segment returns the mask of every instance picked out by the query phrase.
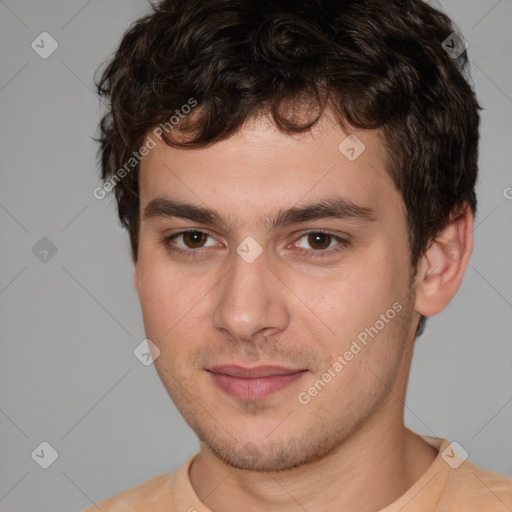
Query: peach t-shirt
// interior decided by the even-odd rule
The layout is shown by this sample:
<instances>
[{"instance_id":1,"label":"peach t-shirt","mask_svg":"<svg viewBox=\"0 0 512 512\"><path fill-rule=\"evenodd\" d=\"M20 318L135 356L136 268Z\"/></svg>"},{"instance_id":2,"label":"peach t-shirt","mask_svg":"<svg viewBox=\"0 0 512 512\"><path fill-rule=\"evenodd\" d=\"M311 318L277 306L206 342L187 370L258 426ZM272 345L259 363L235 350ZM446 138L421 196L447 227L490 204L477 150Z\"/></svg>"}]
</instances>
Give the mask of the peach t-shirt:
<instances>
[{"instance_id":1,"label":"peach t-shirt","mask_svg":"<svg viewBox=\"0 0 512 512\"><path fill-rule=\"evenodd\" d=\"M439 452L437 457L423 475L399 498L379 512L450 512L454 511L471 512L512 512L512 480L499 474L483 470L467 460L463 461L450 445L446 439L423 436L421 437ZM82 512L141 512L212 512L198 498L189 480L189 467L197 454L188 459L178 471L161 475L99 503Z\"/></svg>"}]
</instances>

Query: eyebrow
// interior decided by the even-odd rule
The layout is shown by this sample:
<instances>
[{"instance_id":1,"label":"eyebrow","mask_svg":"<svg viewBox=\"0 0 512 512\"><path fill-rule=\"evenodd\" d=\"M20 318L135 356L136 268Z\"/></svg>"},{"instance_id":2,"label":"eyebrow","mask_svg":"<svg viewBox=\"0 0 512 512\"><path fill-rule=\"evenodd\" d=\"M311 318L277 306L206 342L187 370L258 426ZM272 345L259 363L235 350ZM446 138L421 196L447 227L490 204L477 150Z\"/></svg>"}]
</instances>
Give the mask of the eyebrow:
<instances>
[{"instance_id":1,"label":"eyebrow","mask_svg":"<svg viewBox=\"0 0 512 512\"><path fill-rule=\"evenodd\" d=\"M374 209L358 205L349 199L333 197L279 211L275 214L263 219L263 225L272 230L307 221L332 218L366 223L375 221L377 219ZM227 222L218 211L206 208L185 202L162 197L158 197L151 200L145 208L142 217L144 221L155 218L181 218L190 220L197 223L220 226L227 231L233 231Z\"/></svg>"}]
</instances>

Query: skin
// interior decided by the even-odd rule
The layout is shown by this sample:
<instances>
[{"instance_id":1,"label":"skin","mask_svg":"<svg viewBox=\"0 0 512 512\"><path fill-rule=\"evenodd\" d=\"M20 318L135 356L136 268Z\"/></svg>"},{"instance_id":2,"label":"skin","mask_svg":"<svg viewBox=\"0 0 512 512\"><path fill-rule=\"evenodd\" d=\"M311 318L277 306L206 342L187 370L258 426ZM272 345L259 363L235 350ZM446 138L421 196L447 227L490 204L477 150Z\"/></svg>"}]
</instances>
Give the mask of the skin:
<instances>
[{"instance_id":1,"label":"skin","mask_svg":"<svg viewBox=\"0 0 512 512\"><path fill-rule=\"evenodd\" d=\"M468 211L452 221L429 246L412 277L404 206L387 173L385 147L379 131L353 131L366 147L355 161L349 161L337 148L347 135L327 113L310 132L292 136L282 133L265 117L250 120L232 137L203 149L176 149L159 142L142 161L140 172L140 241L134 281L141 303L146 335L160 349L154 365L169 395L200 439L200 453L190 468L191 483L200 499L214 511L257 510L360 511L377 510L395 501L426 471L438 453L403 424L405 394L419 314L434 315L447 305L460 285L472 247L472 214ZM206 368L220 364L236 364L247 367L269 364L307 370L297 382L261 400L240 400L215 387ZM283 209L340 196L374 212L374 220L319 218L272 230L261 220ZM309 389L365 329L373 325L396 302L403 307L306 405L299 402L298 394ZM167 198L218 211L227 225L206 224L176 217L144 216L146 207L154 198ZM179 235L170 245L197 253L196 257L174 253L165 248L165 238L189 228L211 231L211 236L193 240ZM248 237L254 237L263 252L250 264L236 253L236 248ZM351 240L336 253L333 249L341 246L335 237L308 244L308 233L321 230Z\"/></svg>"}]
</instances>

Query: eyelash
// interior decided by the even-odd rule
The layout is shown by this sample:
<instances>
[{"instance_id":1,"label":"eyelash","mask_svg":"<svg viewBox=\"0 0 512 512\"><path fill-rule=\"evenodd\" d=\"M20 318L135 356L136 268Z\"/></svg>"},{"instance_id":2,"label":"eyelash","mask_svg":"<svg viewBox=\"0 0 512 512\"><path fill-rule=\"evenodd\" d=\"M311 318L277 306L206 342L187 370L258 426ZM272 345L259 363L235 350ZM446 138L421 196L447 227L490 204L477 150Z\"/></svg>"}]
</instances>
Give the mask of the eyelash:
<instances>
[{"instance_id":1,"label":"eyelash","mask_svg":"<svg viewBox=\"0 0 512 512\"><path fill-rule=\"evenodd\" d=\"M307 249L302 249L309 257L318 258L326 257L341 251L350 245L350 241L332 233L320 230L311 230L301 234L301 235L294 243L296 243L305 236L318 233L326 235L340 243L333 248L321 250ZM199 257L206 249L183 249L179 247L175 247L171 245L172 240L186 233L201 233L214 238L213 234L207 230L195 229L191 229L178 232L164 238L163 243L164 247L170 252L174 254L183 255L189 257Z\"/></svg>"}]
</instances>

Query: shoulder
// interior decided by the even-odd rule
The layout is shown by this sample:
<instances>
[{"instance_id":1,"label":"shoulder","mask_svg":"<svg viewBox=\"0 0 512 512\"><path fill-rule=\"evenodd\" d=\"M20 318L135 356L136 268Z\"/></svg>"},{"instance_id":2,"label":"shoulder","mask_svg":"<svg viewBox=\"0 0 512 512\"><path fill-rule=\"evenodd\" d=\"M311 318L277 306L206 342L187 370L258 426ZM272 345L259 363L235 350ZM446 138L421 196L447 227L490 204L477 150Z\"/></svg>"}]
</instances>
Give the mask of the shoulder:
<instances>
[{"instance_id":1,"label":"shoulder","mask_svg":"<svg viewBox=\"0 0 512 512\"><path fill-rule=\"evenodd\" d=\"M435 510L459 510L485 512L512 512L512 479L498 473L490 471L476 465L465 457L461 457L459 453L460 446L457 442L450 443L447 439L425 436L421 436L424 440L438 451L438 456L426 475L439 482L439 494Z\"/></svg>"},{"instance_id":2,"label":"shoulder","mask_svg":"<svg viewBox=\"0 0 512 512\"><path fill-rule=\"evenodd\" d=\"M110 498L95 504L82 512L98 512L99 509L103 512L143 512L147 510L149 512L171 511L173 488L173 483L177 473L167 473L158 476L136 486L122 492Z\"/></svg>"},{"instance_id":3,"label":"shoulder","mask_svg":"<svg viewBox=\"0 0 512 512\"><path fill-rule=\"evenodd\" d=\"M457 510L462 506L461 510L477 510L480 512L504 512L512 510L512 479L500 474L483 469L469 461L465 461L458 469L453 470L446 491L450 506Z\"/></svg>"}]
</instances>

